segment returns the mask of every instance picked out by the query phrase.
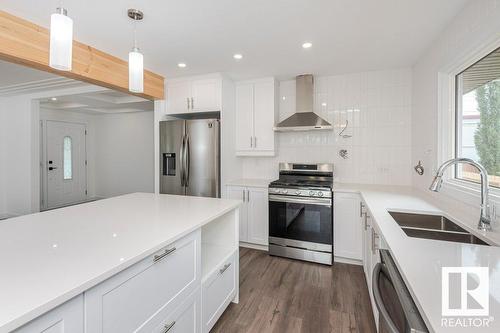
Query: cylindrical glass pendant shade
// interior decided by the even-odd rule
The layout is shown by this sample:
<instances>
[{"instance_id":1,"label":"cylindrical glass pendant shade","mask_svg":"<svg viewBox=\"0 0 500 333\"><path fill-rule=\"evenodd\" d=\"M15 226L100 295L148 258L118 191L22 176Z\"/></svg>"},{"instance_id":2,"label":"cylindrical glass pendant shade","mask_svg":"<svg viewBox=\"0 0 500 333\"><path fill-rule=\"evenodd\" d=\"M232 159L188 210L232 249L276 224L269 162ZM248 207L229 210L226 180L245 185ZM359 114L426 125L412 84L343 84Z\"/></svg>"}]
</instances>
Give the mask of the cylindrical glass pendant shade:
<instances>
[{"instance_id":1,"label":"cylindrical glass pendant shade","mask_svg":"<svg viewBox=\"0 0 500 333\"><path fill-rule=\"evenodd\" d=\"M144 78L143 77L143 55L138 48L133 48L129 53L129 91L136 93L143 93L144 90L143 85Z\"/></svg>"},{"instance_id":2,"label":"cylindrical glass pendant shade","mask_svg":"<svg viewBox=\"0 0 500 333\"><path fill-rule=\"evenodd\" d=\"M57 13L51 14L50 39L50 47L49 66L55 69L65 71L71 71L72 67L72 54L73 32L73 23L72 19L65 15L66 11L58 8Z\"/></svg>"}]
</instances>

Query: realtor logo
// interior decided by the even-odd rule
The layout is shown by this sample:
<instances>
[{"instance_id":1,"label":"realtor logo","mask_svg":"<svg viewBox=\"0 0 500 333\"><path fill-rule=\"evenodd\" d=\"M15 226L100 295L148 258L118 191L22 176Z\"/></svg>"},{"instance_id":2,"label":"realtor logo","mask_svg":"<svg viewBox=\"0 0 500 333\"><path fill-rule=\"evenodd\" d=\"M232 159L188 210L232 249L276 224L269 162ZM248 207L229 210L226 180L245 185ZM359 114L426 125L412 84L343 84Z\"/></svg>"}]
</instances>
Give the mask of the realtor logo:
<instances>
[{"instance_id":1,"label":"realtor logo","mask_svg":"<svg viewBox=\"0 0 500 333\"><path fill-rule=\"evenodd\" d=\"M488 267L442 267L442 316L489 316L489 271Z\"/></svg>"}]
</instances>

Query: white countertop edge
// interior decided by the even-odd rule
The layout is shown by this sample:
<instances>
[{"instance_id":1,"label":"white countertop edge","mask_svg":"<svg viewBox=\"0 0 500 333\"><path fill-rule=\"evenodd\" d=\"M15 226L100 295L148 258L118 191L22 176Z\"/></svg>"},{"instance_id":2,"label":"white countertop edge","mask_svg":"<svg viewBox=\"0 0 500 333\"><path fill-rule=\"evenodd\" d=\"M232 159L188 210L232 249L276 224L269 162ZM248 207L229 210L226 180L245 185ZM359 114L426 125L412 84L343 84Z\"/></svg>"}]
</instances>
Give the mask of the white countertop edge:
<instances>
[{"instance_id":1,"label":"white countertop edge","mask_svg":"<svg viewBox=\"0 0 500 333\"><path fill-rule=\"evenodd\" d=\"M232 205L226 208L204 220L197 225L190 228L154 246L149 250L139 254L134 257L129 259L79 286L70 290L46 303L37 307L17 318L0 326L0 333L6 332L7 333L19 328L24 325L61 305L122 271L130 267L158 251L172 243L180 239L207 224L233 210L239 208L241 202L234 200L223 199L227 201L235 201Z\"/></svg>"}]
</instances>

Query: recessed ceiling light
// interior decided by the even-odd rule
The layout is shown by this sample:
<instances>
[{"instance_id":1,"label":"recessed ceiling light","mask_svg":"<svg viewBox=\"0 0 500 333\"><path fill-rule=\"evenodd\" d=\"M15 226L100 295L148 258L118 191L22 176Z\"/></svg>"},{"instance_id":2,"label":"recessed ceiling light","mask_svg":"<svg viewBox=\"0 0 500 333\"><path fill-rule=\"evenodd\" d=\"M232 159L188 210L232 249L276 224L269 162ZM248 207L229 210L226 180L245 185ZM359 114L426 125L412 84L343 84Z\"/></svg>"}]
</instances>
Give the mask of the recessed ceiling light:
<instances>
[{"instance_id":1,"label":"recessed ceiling light","mask_svg":"<svg viewBox=\"0 0 500 333\"><path fill-rule=\"evenodd\" d=\"M57 98L55 97L50 98L51 101L57 101Z\"/></svg>"},{"instance_id":2,"label":"recessed ceiling light","mask_svg":"<svg viewBox=\"0 0 500 333\"><path fill-rule=\"evenodd\" d=\"M187 65L184 63L178 63L178 67L181 68L185 68Z\"/></svg>"},{"instance_id":3,"label":"recessed ceiling light","mask_svg":"<svg viewBox=\"0 0 500 333\"><path fill-rule=\"evenodd\" d=\"M235 54L234 53L233 58L237 60L241 60L243 57L243 55L241 54Z\"/></svg>"},{"instance_id":4,"label":"recessed ceiling light","mask_svg":"<svg viewBox=\"0 0 500 333\"><path fill-rule=\"evenodd\" d=\"M310 48L312 47L312 43L310 42L304 42L302 45L303 48L306 49Z\"/></svg>"},{"instance_id":5,"label":"recessed ceiling light","mask_svg":"<svg viewBox=\"0 0 500 333\"><path fill-rule=\"evenodd\" d=\"M323 106L327 106L327 104L328 103L324 102L320 104Z\"/></svg>"}]
</instances>

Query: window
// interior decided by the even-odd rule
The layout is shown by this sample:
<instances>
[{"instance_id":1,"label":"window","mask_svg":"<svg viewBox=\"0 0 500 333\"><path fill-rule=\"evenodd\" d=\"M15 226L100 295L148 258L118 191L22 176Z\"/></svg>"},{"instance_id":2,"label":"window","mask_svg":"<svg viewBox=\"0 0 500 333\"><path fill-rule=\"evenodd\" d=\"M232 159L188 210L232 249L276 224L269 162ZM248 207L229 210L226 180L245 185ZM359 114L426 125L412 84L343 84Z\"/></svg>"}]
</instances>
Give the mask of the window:
<instances>
[{"instance_id":1,"label":"window","mask_svg":"<svg viewBox=\"0 0 500 333\"><path fill-rule=\"evenodd\" d=\"M482 164L488 170L490 185L500 188L500 47L456 76L456 123L455 156L469 158ZM480 182L480 175L477 169L470 165L456 165L455 178L470 182Z\"/></svg>"},{"instance_id":2,"label":"window","mask_svg":"<svg viewBox=\"0 0 500 333\"><path fill-rule=\"evenodd\" d=\"M63 140L63 179L66 180L71 180L72 178L72 138L68 136L65 136Z\"/></svg>"}]
</instances>

